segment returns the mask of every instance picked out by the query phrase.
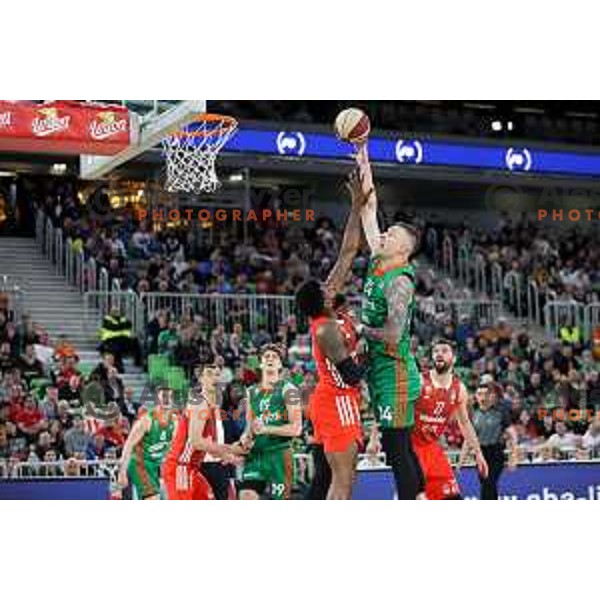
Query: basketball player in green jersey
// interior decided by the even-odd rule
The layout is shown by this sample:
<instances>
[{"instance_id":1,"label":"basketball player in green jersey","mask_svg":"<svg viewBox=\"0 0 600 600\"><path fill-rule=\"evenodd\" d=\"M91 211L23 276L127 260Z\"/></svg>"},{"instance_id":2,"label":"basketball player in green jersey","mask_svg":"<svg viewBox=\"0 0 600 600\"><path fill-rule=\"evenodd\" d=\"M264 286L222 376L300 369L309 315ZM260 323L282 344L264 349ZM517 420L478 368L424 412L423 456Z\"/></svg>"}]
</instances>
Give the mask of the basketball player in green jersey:
<instances>
[{"instance_id":1,"label":"basketball player in green jersey","mask_svg":"<svg viewBox=\"0 0 600 600\"><path fill-rule=\"evenodd\" d=\"M151 408L134 423L123 449L120 464L118 479L119 484L123 487L127 486L130 479L137 499L148 500L160 500L160 470L163 459L169 448L177 423L177 413L173 407L172 390L161 388L158 392L158 404Z\"/></svg>"},{"instance_id":2,"label":"basketball player in green jersey","mask_svg":"<svg viewBox=\"0 0 600 600\"><path fill-rule=\"evenodd\" d=\"M424 491L424 479L418 460L412 448L410 432L414 424L415 403L420 394L421 382L416 360L410 349L410 329L415 310L415 271L409 260L418 246L418 231L407 224L397 224L382 233L377 222L377 197L373 181L366 142L357 147L356 159L360 170L364 193L368 199L361 213L362 226L371 252L371 257L363 291L363 303L361 312L362 332L367 341L369 374L368 381L370 399L381 435L382 448L393 471L399 499L414 499Z\"/></svg>"},{"instance_id":3,"label":"basketball player in green jersey","mask_svg":"<svg viewBox=\"0 0 600 600\"><path fill-rule=\"evenodd\" d=\"M302 410L300 392L296 387L282 378L283 360L283 353L279 346L269 343L261 349L261 368L262 372L260 384L250 387L247 392L247 426L241 440L242 447L251 449L246 457L240 484L239 500L257 500L265 491L268 485L272 499L288 499L290 494L293 474L292 439L302 434Z\"/></svg>"}]
</instances>

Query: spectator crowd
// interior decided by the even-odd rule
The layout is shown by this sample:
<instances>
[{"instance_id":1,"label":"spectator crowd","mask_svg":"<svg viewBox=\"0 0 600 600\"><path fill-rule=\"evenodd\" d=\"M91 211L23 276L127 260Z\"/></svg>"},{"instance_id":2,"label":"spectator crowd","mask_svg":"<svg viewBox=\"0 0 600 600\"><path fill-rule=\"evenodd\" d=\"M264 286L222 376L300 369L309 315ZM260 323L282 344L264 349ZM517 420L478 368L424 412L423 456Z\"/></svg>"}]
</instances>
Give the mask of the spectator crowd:
<instances>
[{"instance_id":1,"label":"spectator crowd","mask_svg":"<svg viewBox=\"0 0 600 600\"><path fill-rule=\"evenodd\" d=\"M101 216L79 201L76 185L60 179L38 192L38 202L63 234L123 285L137 291L168 291L195 294L290 294L308 275L324 279L336 259L341 232L326 218L309 227L270 227L268 223L251 231L246 244L227 232L217 233L211 243L194 240L185 229L162 228L156 231L125 208ZM144 399L136 398L125 387L110 351L91 369L82 369L77 352L66 339L50 340L42 328L26 316L14 323L6 312L0 312L0 465L9 470L14 463L68 461L72 473L83 460L116 459ZM597 357L581 339L555 342L534 342L525 330L514 330L504 320L488 325L464 316L438 321L426 329L419 322L412 344L422 370L429 368L428 341L438 333L457 342L457 370L472 395L482 383L494 385L498 401L509 414L524 457L539 460L589 456L600 451L600 421L595 416L600 405ZM234 390L258 381L258 348L269 342L280 342L288 348L288 375L297 385L309 390L316 378L306 328L291 315L259 320L252 329L243 313L233 310L220 326L200 309L189 308L178 315L165 308L155 311L144 331L144 353L165 355L193 381L196 367L210 350L219 357L228 391L225 401L234 406L240 399ZM505 221L494 232L470 228L440 228L438 238L448 234L455 242L466 241L471 249L536 280L556 292L580 300L595 299L600 281L600 257L586 238L571 234L552 242L533 224ZM83 395L101 388L107 400L117 403L122 416L101 424L85 416ZM445 293L443 282L426 270L419 275L418 288L421 299ZM348 296L359 296L367 261L362 253L355 260ZM452 426L445 435L448 447L460 448L460 433ZM301 450L310 439L308 433L297 449Z\"/></svg>"}]
</instances>

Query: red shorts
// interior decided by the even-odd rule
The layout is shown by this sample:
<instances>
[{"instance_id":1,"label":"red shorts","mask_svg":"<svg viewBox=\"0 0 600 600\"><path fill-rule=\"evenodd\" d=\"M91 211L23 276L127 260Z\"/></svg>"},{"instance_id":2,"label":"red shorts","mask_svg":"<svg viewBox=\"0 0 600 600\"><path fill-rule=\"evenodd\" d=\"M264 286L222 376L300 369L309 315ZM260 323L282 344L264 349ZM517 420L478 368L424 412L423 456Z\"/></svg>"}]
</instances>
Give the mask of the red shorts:
<instances>
[{"instance_id":1,"label":"red shorts","mask_svg":"<svg viewBox=\"0 0 600 600\"><path fill-rule=\"evenodd\" d=\"M427 498L433 500L440 500L459 495L460 489L457 482L452 468L443 449L437 441L426 441L417 436L412 435L412 444L419 461L424 474L426 484L425 491Z\"/></svg>"},{"instance_id":2,"label":"red shorts","mask_svg":"<svg viewBox=\"0 0 600 600\"><path fill-rule=\"evenodd\" d=\"M163 479L165 486L168 500L214 500L214 495L211 486L201 473L195 468L188 465L181 465L170 463L165 463L163 470Z\"/></svg>"},{"instance_id":3,"label":"red shorts","mask_svg":"<svg viewBox=\"0 0 600 600\"><path fill-rule=\"evenodd\" d=\"M309 407L309 416L314 428L315 443L322 444L326 453L335 452L345 452L353 441L360 445L362 441L362 430L359 408L360 392L356 390L331 390L326 388L316 390L311 397Z\"/></svg>"}]
</instances>

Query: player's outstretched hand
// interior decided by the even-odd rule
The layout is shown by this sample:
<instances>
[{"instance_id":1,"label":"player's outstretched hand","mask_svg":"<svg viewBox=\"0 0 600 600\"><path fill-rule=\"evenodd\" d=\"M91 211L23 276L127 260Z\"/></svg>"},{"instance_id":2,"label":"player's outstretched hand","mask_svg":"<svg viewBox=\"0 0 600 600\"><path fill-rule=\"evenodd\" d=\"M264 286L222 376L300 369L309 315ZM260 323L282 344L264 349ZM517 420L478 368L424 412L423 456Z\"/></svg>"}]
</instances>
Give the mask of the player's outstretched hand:
<instances>
[{"instance_id":1,"label":"player's outstretched hand","mask_svg":"<svg viewBox=\"0 0 600 600\"><path fill-rule=\"evenodd\" d=\"M247 453L251 451L253 444L254 446L254 440L252 436L250 435L243 434L238 442L240 447L243 452L243 453Z\"/></svg>"},{"instance_id":2,"label":"player's outstretched hand","mask_svg":"<svg viewBox=\"0 0 600 600\"><path fill-rule=\"evenodd\" d=\"M224 464L228 464L236 466L243 464L243 458L234 454L230 452L224 454L222 459L222 463Z\"/></svg>"},{"instance_id":3,"label":"player's outstretched hand","mask_svg":"<svg viewBox=\"0 0 600 600\"><path fill-rule=\"evenodd\" d=\"M120 469L118 475L118 485L122 488L126 488L128 485L128 478L127 471L124 469Z\"/></svg>"},{"instance_id":4,"label":"player's outstretched hand","mask_svg":"<svg viewBox=\"0 0 600 600\"><path fill-rule=\"evenodd\" d=\"M231 444L231 450L234 454L239 455L244 455L248 454L253 444L253 440L246 438L242 437L238 442Z\"/></svg>"},{"instance_id":5,"label":"player's outstretched hand","mask_svg":"<svg viewBox=\"0 0 600 600\"><path fill-rule=\"evenodd\" d=\"M251 428L252 432L254 435L258 435L262 433L265 427L264 423L262 421L258 420L253 420Z\"/></svg>"},{"instance_id":6,"label":"player's outstretched hand","mask_svg":"<svg viewBox=\"0 0 600 600\"><path fill-rule=\"evenodd\" d=\"M476 458L477 467L480 474L483 479L487 479L489 472L488 464L484 457L482 453L477 453Z\"/></svg>"},{"instance_id":7,"label":"player's outstretched hand","mask_svg":"<svg viewBox=\"0 0 600 600\"><path fill-rule=\"evenodd\" d=\"M363 182L360 170L357 168L349 173L346 180L346 186L350 194L351 194L352 204L361 208L367 201L370 194L365 194L363 190Z\"/></svg>"}]
</instances>

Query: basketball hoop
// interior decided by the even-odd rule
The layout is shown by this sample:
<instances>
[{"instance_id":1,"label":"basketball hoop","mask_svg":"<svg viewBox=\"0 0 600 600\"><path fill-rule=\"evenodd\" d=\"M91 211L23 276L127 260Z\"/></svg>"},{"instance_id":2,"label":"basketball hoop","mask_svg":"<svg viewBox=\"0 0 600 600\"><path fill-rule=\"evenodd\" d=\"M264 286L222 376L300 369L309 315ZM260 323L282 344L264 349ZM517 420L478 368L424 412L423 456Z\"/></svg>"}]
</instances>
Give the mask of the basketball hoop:
<instances>
[{"instance_id":1,"label":"basketball hoop","mask_svg":"<svg viewBox=\"0 0 600 600\"><path fill-rule=\"evenodd\" d=\"M237 121L232 117L206 113L198 116L182 130L173 133L162 140L162 146L165 154L167 173L165 188L168 192L210 193L216 191L220 184L216 171L216 160L218 153L237 129Z\"/></svg>"}]
</instances>

